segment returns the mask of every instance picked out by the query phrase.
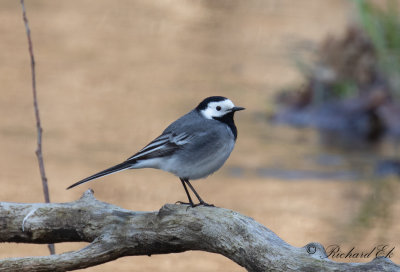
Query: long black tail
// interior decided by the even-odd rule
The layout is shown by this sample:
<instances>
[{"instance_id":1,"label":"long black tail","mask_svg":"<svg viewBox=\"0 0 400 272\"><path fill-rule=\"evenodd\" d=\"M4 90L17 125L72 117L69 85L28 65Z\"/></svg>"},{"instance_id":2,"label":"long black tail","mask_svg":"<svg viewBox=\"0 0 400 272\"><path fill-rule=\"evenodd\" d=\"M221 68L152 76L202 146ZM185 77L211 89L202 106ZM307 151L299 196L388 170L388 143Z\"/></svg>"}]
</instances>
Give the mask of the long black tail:
<instances>
[{"instance_id":1,"label":"long black tail","mask_svg":"<svg viewBox=\"0 0 400 272\"><path fill-rule=\"evenodd\" d=\"M132 165L132 161L126 161L124 162L119 164L102 171L86 178L73 184L66 189L69 189L79 185L98 178L111 174L130 168Z\"/></svg>"}]
</instances>

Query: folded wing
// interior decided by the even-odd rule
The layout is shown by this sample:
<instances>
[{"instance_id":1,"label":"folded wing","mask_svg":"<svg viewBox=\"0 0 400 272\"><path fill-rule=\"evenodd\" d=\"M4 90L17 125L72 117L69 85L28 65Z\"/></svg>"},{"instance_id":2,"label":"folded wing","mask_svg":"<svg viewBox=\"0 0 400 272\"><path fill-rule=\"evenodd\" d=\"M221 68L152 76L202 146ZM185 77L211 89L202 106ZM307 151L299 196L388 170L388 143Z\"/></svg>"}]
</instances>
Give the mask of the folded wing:
<instances>
[{"instance_id":1,"label":"folded wing","mask_svg":"<svg viewBox=\"0 0 400 272\"><path fill-rule=\"evenodd\" d=\"M127 169L134 167L137 161L141 161L154 158L159 158L172 155L178 150L188 143L192 137L186 133L177 134L171 133L166 133L158 137L150 143L137 153L129 158L125 161L119 164L104 170L75 183L68 187L67 189L69 189L92 180L108 175Z\"/></svg>"}]
</instances>

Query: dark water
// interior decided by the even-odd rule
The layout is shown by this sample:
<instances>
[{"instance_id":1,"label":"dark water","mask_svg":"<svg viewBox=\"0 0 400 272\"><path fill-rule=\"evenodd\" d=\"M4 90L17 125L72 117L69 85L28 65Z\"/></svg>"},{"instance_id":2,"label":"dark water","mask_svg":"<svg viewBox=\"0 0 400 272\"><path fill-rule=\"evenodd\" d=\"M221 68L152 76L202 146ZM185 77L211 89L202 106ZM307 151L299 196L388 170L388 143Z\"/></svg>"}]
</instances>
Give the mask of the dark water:
<instances>
[{"instance_id":1,"label":"dark water","mask_svg":"<svg viewBox=\"0 0 400 272\"><path fill-rule=\"evenodd\" d=\"M393 161L398 153L396 142L389 140L385 140L379 143L372 144L359 141L356 139L346 139L347 136L323 133L314 129L301 129L280 125L268 124L264 129L267 131L261 139L264 145L261 147L269 157L265 162L263 166L252 169L243 168L239 166L233 166L228 169L230 175L239 177L247 174L268 178L275 178L290 181L313 180L331 180L352 181L363 180L391 175L395 175L400 173L400 165Z\"/></svg>"}]
</instances>

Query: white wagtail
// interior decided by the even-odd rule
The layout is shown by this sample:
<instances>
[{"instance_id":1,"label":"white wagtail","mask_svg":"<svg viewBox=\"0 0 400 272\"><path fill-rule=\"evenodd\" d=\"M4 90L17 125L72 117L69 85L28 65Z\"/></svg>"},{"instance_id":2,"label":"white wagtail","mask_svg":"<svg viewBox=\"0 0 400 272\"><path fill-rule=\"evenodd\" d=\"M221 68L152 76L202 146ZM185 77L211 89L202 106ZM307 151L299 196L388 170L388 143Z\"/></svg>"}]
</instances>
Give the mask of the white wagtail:
<instances>
[{"instance_id":1,"label":"white wagtail","mask_svg":"<svg viewBox=\"0 0 400 272\"><path fill-rule=\"evenodd\" d=\"M189 203L179 202L193 206L192 207L200 205L213 206L203 201L188 180L204 178L218 170L226 161L234 147L237 136L237 129L234 123L234 112L245 109L242 107L236 107L231 100L220 96L213 96L205 99L194 109L171 124L165 129L161 135L151 142L137 153L123 162L84 179L68 187L68 189L92 180L127 169L150 168L160 169L174 174L179 177L187 195ZM188 190L186 184L191 189L199 201L199 204L194 204Z\"/></svg>"}]
</instances>

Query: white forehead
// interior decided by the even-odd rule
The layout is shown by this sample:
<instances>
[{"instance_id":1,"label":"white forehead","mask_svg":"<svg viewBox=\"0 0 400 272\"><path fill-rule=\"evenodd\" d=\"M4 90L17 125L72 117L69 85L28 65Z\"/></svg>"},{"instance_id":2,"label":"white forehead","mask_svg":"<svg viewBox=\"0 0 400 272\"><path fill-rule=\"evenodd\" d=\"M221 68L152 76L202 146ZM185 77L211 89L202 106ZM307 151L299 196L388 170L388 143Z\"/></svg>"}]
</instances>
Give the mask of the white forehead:
<instances>
[{"instance_id":1,"label":"white forehead","mask_svg":"<svg viewBox=\"0 0 400 272\"><path fill-rule=\"evenodd\" d=\"M230 109L234 107L235 106L231 100L227 99L224 100L216 102L212 102L208 103L208 108L217 108L215 107L220 106L221 108L227 110L225 109Z\"/></svg>"},{"instance_id":2,"label":"white forehead","mask_svg":"<svg viewBox=\"0 0 400 272\"><path fill-rule=\"evenodd\" d=\"M213 101L208 103L206 108L200 111L205 118L209 119L211 119L214 117L220 117L230 112L233 107L235 107L235 106L231 100L227 99L220 101ZM220 109L218 111L216 107L220 107Z\"/></svg>"}]
</instances>

